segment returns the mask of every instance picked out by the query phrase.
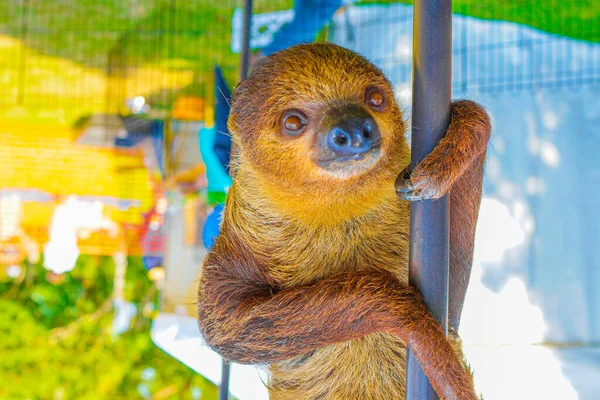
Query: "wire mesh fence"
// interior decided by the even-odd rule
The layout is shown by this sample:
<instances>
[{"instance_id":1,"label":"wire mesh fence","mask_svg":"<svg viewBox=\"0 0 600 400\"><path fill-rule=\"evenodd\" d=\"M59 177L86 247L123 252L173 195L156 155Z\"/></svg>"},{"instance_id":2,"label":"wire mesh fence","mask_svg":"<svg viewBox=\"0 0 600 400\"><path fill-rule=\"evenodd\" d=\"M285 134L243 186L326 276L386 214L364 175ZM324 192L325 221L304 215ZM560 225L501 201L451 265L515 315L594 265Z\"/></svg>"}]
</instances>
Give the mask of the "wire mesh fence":
<instances>
[{"instance_id":1,"label":"wire mesh fence","mask_svg":"<svg viewBox=\"0 0 600 400\"><path fill-rule=\"evenodd\" d=\"M600 84L600 46L596 42L580 40L549 33L532 28L524 30L522 25L500 21L481 20L456 14L453 27L453 95L460 96L476 93L495 93L521 91L531 91L539 89L577 88ZM412 67L412 10L406 7L373 6L368 9L353 7L344 14L334 18L329 34L329 39L348 47L359 49L369 49L370 54L377 54L371 59L386 71L393 82L410 82ZM589 26L589 31L593 32L597 28ZM578 36L586 36L581 31ZM595 37L590 33L589 38Z\"/></svg>"},{"instance_id":2,"label":"wire mesh fence","mask_svg":"<svg viewBox=\"0 0 600 400\"><path fill-rule=\"evenodd\" d=\"M21 234L36 242L38 250L47 242L55 208L73 195L83 202L101 202L104 216L122 226L122 232L113 237L107 232L85 251L111 253L125 246L131 254L141 254L150 246L154 255L165 247L151 232L161 218L155 206L165 197L165 182L201 163L197 147L197 133L214 106L213 67L220 66L230 87L238 81L242 1L129 0L117 3L94 0L5 0L0 2L0 154L6 168L0 179L1 199L18 197L19 206L9 199L0 216L4 229L1 239L8 243ZM600 85L600 12L593 1L571 2L472 1L454 0L453 95L457 97L480 93L533 92L540 89L578 90ZM298 41L328 40L357 49L368 49L372 60L384 69L403 97L410 86L412 49L412 8L389 1L262 0L254 2L252 48L264 54ZM94 235L84 228L79 242L94 241ZM19 214L19 226L6 218Z\"/></svg>"}]
</instances>

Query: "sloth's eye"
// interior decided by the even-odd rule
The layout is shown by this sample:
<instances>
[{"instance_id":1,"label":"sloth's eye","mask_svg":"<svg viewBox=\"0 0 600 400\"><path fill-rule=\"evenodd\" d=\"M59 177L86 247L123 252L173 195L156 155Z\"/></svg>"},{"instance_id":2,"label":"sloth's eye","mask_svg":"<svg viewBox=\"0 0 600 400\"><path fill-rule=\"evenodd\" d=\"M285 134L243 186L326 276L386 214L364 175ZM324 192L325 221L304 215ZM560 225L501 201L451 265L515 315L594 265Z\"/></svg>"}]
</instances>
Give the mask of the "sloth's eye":
<instances>
[{"instance_id":1,"label":"sloth's eye","mask_svg":"<svg viewBox=\"0 0 600 400\"><path fill-rule=\"evenodd\" d=\"M291 115L286 118L285 123L285 127L286 129L291 131L295 131L299 130L302 126L302 122L300 118L296 115Z\"/></svg>"},{"instance_id":2,"label":"sloth's eye","mask_svg":"<svg viewBox=\"0 0 600 400\"><path fill-rule=\"evenodd\" d=\"M297 110L293 110L286 112L283 116L283 133L288 136L298 136L305 130L307 123L307 118L304 114Z\"/></svg>"},{"instance_id":3,"label":"sloth's eye","mask_svg":"<svg viewBox=\"0 0 600 400\"><path fill-rule=\"evenodd\" d=\"M382 108L384 103L384 97L382 93L378 90L372 88L367 90L366 102L372 107L377 110Z\"/></svg>"}]
</instances>

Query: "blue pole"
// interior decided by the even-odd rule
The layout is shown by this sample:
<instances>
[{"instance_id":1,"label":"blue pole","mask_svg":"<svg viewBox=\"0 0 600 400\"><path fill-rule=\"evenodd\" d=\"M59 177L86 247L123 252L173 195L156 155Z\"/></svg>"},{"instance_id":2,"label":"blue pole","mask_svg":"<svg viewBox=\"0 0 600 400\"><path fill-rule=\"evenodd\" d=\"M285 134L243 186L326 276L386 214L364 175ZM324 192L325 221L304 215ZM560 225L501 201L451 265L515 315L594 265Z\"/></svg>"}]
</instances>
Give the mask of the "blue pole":
<instances>
[{"instance_id":1,"label":"blue pole","mask_svg":"<svg viewBox=\"0 0 600 400\"><path fill-rule=\"evenodd\" d=\"M429 154L446 132L450 118L451 90L451 19L451 0L415 0L414 5L413 52L413 96L412 119L411 164L413 170L424 157ZM409 259L409 282L420 291L429 310L447 333L448 319L449 243L449 198L445 196L436 200L411 202L411 237ZM438 398L418 362L409 349L407 364L407 400L437 400Z\"/></svg>"}]
</instances>

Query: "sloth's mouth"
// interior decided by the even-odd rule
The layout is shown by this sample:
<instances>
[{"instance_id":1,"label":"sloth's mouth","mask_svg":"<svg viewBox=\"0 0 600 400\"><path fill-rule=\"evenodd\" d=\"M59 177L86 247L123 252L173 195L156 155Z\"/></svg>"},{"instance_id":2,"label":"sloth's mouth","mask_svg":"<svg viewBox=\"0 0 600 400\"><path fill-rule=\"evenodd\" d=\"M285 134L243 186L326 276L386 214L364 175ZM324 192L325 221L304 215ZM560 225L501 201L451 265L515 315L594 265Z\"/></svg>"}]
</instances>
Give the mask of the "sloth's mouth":
<instances>
[{"instance_id":1,"label":"sloth's mouth","mask_svg":"<svg viewBox=\"0 0 600 400\"><path fill-rule=\"evenodd\" d=\"M318 160L318 163L321 164L333 163L351 161L359 161L364 159L371 154L380 152L381 140L377 140L379 141L374 142L370 148L364 151L356 153L351 155L341 156L335 156Z\"/></svg>"},{"instance_id":2,"label":"sloth's mouth","mask_svg":"<svg viewBox=\"0 0 600 400\"><path fill-rule=\"evenodd\" d=\"M322 160L325 162L338 162L355 161L359 161L364 159L374 152L379 151L380 147L380 141L374 145L370 149L362 152L351 155L332 158L327 160Z\"/></svg>"},{"instance_id":3,"label":"sloth's mouth","mask_svg":"<svg viewBox=\"0 0 600 400\"><path fill-rule=\"evenodd\" d=\"M379 140L369 149L365 151L350 155L319 159L315 160L318 166L323 170L338 177L346 177L365 172L375 165L381 155L381 144Z\"/></svg>"}]
</instances>

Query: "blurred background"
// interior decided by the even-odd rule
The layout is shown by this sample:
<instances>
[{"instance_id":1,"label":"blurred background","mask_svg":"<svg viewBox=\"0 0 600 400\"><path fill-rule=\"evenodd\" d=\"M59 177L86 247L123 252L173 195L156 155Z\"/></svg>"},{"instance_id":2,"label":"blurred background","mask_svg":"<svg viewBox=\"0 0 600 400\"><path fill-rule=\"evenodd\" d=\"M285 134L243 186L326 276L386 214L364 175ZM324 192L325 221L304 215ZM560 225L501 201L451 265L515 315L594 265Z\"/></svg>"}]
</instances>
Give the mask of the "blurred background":
<instances>
[{"instance_id":1,"label":"blurred background","mask_svg":"<svg viewBox=\"0 0 600 400\"><path fill-rule=\"evenodd\" d=\"M227 96L239 79L243 31L243 1L225 0L0 0L0 235L0 399L216 399L222 360L205 346L195 324L195 286L202 258L212 243L228 186ZM472 277L461 324L466 354L474 369L477 388L488 399L543 399L590 400L600 398L600 135L600 3L593 0L570 2L554 0L453 0L453 97L472 99L484 105L492 115L494 130L489 150ZM381 67L390 78L409 119L411 99L412 7L409 1L293 0L254 0L251 27L252 60L299 42L330 41L360 52ZM233 365L230 392L239 399L264 399L265 370Z\"/></svg>"}]
</instances>

